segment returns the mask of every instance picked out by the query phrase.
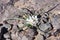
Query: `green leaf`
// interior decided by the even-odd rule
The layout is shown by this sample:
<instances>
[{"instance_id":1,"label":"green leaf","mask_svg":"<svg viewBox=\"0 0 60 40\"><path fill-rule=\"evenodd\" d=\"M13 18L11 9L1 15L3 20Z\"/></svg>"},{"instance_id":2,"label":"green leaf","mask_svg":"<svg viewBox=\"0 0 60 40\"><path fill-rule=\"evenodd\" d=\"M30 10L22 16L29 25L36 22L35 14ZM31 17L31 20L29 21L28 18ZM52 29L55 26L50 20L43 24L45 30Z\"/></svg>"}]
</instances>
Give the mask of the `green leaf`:
<instances>
[{"instance_id":1,"label":"green leaf","mask_svg":"<svg viewBox=\"0 0 60 40\"><path fill-rule=\"evenodd\" d=\"M28 27L32 27L32 25L30 24L24 24Z\"/></svg>"}]
</instances>

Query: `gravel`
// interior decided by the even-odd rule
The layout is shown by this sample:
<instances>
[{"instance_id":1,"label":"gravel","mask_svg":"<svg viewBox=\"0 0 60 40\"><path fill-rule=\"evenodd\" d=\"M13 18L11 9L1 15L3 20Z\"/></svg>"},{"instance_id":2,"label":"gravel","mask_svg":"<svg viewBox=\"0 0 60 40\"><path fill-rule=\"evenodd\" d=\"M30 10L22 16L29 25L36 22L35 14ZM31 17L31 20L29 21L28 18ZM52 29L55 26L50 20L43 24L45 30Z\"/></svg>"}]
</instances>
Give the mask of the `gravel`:
<instances>
[{"instance_id":1,"label":"gravel","mask_svg":"<svg viewBox=\"0 0 60 40\"><path fill-rule=\"evenodd\" d=\"M0 40L60 40L60 30L59 32L60 28L60 6L59 2L60 4L60 0L0 0ZM28 25L29 26L25 25L26 23L25 24L26 20L26 19L28 19L30 24L30 25ZM29 17L33 17L31 16L35 16L38 18L33 18L35 17L31 18L31 20L28 18ZM32 20L35 19L33 23L30 21ZM34 23L36 25L31 25L32 24ZM36 19L37 22L35 22ZM58 3L59 5L57 5ZM58 6L55 6L56 5Z\"/></svg>"}]
</instances>

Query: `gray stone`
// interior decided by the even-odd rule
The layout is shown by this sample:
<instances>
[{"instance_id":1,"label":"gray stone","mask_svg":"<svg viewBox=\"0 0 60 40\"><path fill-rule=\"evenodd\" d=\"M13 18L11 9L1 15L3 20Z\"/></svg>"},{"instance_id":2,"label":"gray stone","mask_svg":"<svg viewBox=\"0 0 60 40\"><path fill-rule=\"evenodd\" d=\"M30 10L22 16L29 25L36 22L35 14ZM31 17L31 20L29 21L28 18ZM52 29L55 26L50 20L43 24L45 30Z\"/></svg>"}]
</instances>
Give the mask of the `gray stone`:
<instances>
[{"instance_id":1,"label":"gray stone","mask_svg":"<svg viewBox=\"0 0 60 40\"><path fill-rule=\"evenodd\" d=\"M53 16L51 22L52 20L52 26L53 24L54 29L60 29L60 14L56 15Z\"/></svg>"},{"instance_id":2,"label":"gray stone","mask_svg":"<svg viewBox=\"0 0 60 40\"><path fill-rule=\"evenodd\" d=\"M44 40L44 39L42 35L41 36L39 32L38 34L35 38L34 40Z\"/></svg>"},{"instance_id":3,"label":"gray stone","mask_svg":"<svg viewBox=\"0 0 60 40\"><path fill-rule=\"evenodd\" d=\"M47 23L48 24L42 24L38 27L43 31L44 31L44 32L48 30L49 27L50 29L51 25Z\"/></svg>"},{"instance_id":4,"label":"gray stone","mask_svg":"<svg viewBox=\"0 0 60 40\"><path fill-rule=\"evenodd\" d=\"M5 39L10 38L9 33L5 33L7 34L4 34L4 38L7 38Z\"/></svg>"},{"instance_id":5,"label":"gray stone","mask_svg":"<svg viewBox=\"0 0 60 40\"><path fill-rule=\"evenodd\" d=\"M29 39L25 37L27 36L23 36L22 39L23 40L27 40Z\"/></svg>"}]
</instances>

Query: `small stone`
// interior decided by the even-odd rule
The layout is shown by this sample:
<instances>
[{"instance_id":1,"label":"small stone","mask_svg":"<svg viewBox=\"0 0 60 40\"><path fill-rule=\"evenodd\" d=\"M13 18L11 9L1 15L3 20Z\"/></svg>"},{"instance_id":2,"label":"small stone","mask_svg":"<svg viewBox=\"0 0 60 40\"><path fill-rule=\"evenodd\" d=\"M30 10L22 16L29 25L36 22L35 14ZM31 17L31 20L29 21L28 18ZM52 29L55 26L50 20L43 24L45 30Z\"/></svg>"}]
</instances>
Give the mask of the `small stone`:
<instances>
[{"instance_id":1,"label":"small stone","mask_svg":"<svg viewBox=\"0 0 60 40\"><path fill-rule=\"evenodd\" d=\"M7 34L4 34L4 38L10 38L9 33L5 33Z\"/></svg>"},{"instance_id":2,"label":"small stone","mask_svg":"<svg viewBox=\"0 0 60 40\"><path fill-rule=\"evenodd\" d=\"M1 3L5 4L9 2L11 0L0 0L1 2Z\"/></svg>"},{"instance_id":3,"label":"small stone","mask_svg":"<svg viewBox=\"0 0 60 40\"><path fill-rule=\"evenodd\" d=\"M28 40L28 39L25 35L24 37L23 35L22 40Z\"/></svg>"},{"instance_id":4,"label":"small stone","mask_svg":"<svg viewBox=\"0 0 60 40\"><path fill-rule=\"evenodd\" d=\"M39 34L35 37L35 40L44 40L43 36Z\"/></svg>"},{"instance_id":5,"label":"small stone","mask_svg":"<svg viewBox=\"0 0 60 40\"><path fill-rule=\"evenodd\" d=\"M56 15L53 15L51 22L52 20L52 24L55 30L58 29L60 29L60 21L59 23L60 19L60 14Z\"/></svg>"},{"instance_id":6,"label":"small stone","mask_svg":"<svg viewBox=\"0 0 60 40\"><path fill-rule=\"evenodd\" d=\"M9 24L8 24L4 24L3 26L7 28L9 31L11 27Z\"/></svg>"},{"instance_id":7,"label":"small stone","mask_svg":"<svg viewBox=\"0 0 60 40\"><path fill-rule=\"evenodd\" d=\"M5 40L9 40L11 39L7 39Z\"/></svg>"},{"instance_id":8,"label":"small stone","mask_svg":"<svg viewBox=\"0 0 60 40\"><path fill-rule=\"evenodd\" d=\"M20 23L18 24L19 28L23 28L24 26L23 25L25 24Z\"/></svg>"},{"instance_id":9,"label":"small stone","mask_svg":"<svg viewBox=\"0 0 60 40\"><path fill-rule=\"evenodd\" d=\"M46 32L48 29L49 28L52 26L49 24L41 24L39 28L43 31Z\"/></svg>"},{"instance_id":10,"label":"small stone","mask_svg":"<svg viewBox=\"0 0 60 40\"><path fill-rule=\"evenodd\" d=\"M23 30L25 30L29 27L24 27Z\"/></svg>"}]
</instances>

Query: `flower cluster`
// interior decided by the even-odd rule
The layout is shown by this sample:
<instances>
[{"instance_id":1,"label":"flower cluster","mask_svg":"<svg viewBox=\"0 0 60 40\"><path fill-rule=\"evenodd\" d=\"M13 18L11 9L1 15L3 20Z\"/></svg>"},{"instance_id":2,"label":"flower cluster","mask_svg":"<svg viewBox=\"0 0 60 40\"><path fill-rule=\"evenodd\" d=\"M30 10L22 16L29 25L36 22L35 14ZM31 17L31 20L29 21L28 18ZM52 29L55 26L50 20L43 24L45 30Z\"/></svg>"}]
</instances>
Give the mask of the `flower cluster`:
<instances>
[{"instance_id":1,"label":"flower cluster","mask_svg":"<svg viewBox=\"0 0 60 40\"><path fill-rule=\"evenodd\" d=\"M37 16L36 16L32 15L34 16L29 16L26 20L26 24L30 24L31 25L36 26L36 23L38 23L38 19Z\"/></svg>"}]
</instances>

